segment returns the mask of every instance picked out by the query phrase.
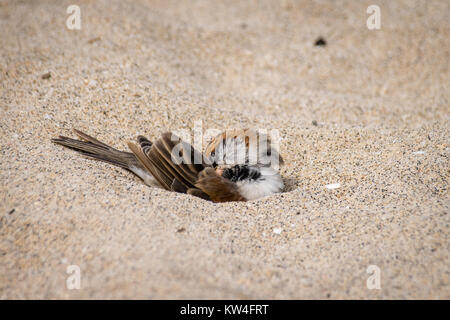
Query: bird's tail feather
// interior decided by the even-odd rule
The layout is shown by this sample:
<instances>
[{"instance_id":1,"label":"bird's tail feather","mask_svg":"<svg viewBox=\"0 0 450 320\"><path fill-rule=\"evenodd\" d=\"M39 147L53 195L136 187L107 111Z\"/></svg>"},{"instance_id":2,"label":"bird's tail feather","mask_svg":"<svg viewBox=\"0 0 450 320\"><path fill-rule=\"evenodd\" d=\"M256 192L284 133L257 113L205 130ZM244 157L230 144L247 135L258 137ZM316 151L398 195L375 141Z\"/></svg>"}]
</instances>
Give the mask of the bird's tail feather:
<instances>
[{"instance_id":1,"label":"bird's tail feather","mask_svg":"<svg viewBox=\"0 0 450 320\"><path fill-rule=\"evenodd\" d=\"M81 140L74 139L63 136L51 139L52 142L58 144L76 151L87 157L109 163L120 167L129 170L134 167L142 167L136 158L133 153L126 152L115 149L84 133L75 129L74 132Z\"/></svg>"}]
</instances>

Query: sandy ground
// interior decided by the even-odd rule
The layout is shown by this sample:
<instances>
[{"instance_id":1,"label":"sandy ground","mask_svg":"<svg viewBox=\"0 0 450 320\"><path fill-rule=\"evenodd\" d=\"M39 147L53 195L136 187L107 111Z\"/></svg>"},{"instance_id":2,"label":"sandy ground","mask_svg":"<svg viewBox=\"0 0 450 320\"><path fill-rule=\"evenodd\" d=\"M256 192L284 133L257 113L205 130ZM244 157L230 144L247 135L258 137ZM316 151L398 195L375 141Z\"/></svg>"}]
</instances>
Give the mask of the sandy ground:
<instances>
[{"instance_id":1,"label":"sandy ground","mask_svg":"<svg viewBox=\"0 0 450 320\"><path fill-rule=\"evenodd\" d=\"M214 3L207 1L76 1L81 9L81 30L68 30L66 8L74 1L0 1L0 171L0 298L151 298L288 298L355 298L359 299L450 298L449 267L449 110L450 2L444 1L227 1ZM287 163L281 170L287 186L285 193L247 203L214 204L196 198L147 187L129 173L106 164L88 160L49 141L59 134L70 135L74 126L122 149L140 133L154 139L164 130L191 129L201 119L205 128L251 127L280 130L281 152ZM367 6L375 2L381 7L381 30L367 30ZM69 290L66 285L68 265L80 266L81 289ZM376 265L380 270L381 290L367 289L368 265ZM326 40L327 46L313 46L318 36ZM341 188L330 190L324 186L340 182Z\"/></svg>"}]
</instances>

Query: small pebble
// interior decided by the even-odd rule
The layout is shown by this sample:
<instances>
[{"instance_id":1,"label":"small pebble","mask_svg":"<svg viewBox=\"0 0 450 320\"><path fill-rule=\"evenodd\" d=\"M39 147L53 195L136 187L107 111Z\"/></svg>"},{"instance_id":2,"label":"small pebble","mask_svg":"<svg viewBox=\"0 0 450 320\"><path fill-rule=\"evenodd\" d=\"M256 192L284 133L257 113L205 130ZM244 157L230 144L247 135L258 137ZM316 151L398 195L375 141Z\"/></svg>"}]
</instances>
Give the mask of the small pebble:
<instances>
[{"instance_id":1,"label":"small pebble","mask_svg":"<svg viewBox=\"0 0 450 320\"><path fill-rule=\"evenodd\" d=\"M91 44L100 40L101 40L101 37L96 37L91 39L87 42L90 44Z\"/></svg>"},{"instance_id":2,"label":"small pebble","mask_svg":"<svg viewBox=\"0 0 450 320\"><path fill-rule=\"evenodd\" d=\"M318 46L326 46L327 43L326 42L324 38L320 37L315 41L315 44L313 45Z\"/></svg>"},{"instance_id":3,"label":"small pebble","mask_svg":"<svg viewBox=\"0 0 450 320\"><path fill-rule=\"evenodd\" d=\"M277 234L281 234L282 230L281 228L274 228L273 231L273 233Z\"/></svg>"},{"instance_id":4,"label":"small pebble","mask_svg":"<svg viewBox=\"0 0 450 320\"><path fill-rule=\"evenodd\" d=\"M47 80L45 79L50 79L51 77L51 73L49 72L46 73L41 76L42 79Z\"/></svg>"},{"instance_id":5,"label":"small pebble","mask_svg":"<svg viewBox=\"0 0 450 320\"><path fill-rule=\"evenodd\" d=\"M332 183L334 184L330 184L326 185L326 188L332 190L332 189L336 189L341 187L341 184L339 183Z\"/></svg>"}]
</instances>

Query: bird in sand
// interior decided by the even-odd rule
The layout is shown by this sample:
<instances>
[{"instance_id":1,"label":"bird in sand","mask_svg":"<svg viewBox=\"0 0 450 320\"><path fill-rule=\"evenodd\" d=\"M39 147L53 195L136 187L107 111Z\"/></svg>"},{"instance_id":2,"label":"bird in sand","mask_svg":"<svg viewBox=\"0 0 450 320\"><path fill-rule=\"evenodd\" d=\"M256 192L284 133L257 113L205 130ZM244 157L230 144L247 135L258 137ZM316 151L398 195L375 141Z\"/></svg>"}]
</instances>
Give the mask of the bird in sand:
<instances>
[{"instance_id":1,"label":"bird in sand","mask_svg":"<svg viewBox=\"0 0 450 320\"><path fill-rule=\"evenodd\" d=\"M188 194L215 202L242 201L248 201L271 195L282 191L284 187L283 181L278 171L278 165L283 164L283 160L276 149L272 147L271 140L267 135L252 129L238 129L228 130L218 135L208 144L203 154L171 132L165 132L154 143L142 136L138 136L136 144L129 141L128 146L131 152L120 151L74 128L73 132L78 136L79 140L63 136L52 139L52 142L74 150L89 158L106 162L130 171L142 179L146 185L163 188L171 191Z\"/></svg>"}]
</instances>

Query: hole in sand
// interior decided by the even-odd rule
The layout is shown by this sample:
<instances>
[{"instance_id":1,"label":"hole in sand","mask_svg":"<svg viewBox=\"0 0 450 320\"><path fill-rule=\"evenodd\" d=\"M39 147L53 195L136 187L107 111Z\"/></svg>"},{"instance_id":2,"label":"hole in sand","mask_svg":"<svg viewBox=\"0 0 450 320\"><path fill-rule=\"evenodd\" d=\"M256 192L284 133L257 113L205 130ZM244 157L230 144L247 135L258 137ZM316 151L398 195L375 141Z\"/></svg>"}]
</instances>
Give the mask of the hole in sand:
<instances>
[{"instance_id":1,"label":"hole in sand","mask_svg":"<svg viewBox=\"0 0 450 320\"><path fill-rule=\"evenodd\" d=\"M289 177L282 177L285 187L282 193L285 193L290 192L296 190L299 186L299 182L297 179Z\"/></svg>"}]
</instances>

